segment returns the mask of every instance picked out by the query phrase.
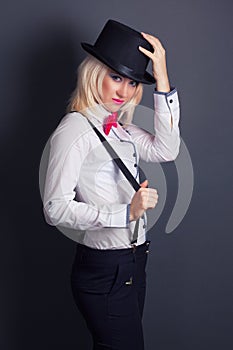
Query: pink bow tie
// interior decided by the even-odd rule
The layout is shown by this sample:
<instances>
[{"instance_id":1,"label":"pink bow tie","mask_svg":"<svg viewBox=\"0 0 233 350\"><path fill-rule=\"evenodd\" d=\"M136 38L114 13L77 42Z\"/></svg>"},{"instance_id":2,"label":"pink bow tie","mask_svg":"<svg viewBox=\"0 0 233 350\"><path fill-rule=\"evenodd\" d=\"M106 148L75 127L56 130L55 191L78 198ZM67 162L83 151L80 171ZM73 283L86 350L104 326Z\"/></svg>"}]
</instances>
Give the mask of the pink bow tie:
<instances>
[{"instance_id":1,"label":"pink bow tie","mask_svg":"<svg viewBox=\"0 0 233 350\"><path fill-rule=\"evenodd\" d=\"M113 113L109 115L109 116L104 119L103 128L104 131L106 135L108 135L110 131L112 126L115 127L117 127L117 119L118 115L117 112L113 112Z\"/></svg>"}]
</instances>

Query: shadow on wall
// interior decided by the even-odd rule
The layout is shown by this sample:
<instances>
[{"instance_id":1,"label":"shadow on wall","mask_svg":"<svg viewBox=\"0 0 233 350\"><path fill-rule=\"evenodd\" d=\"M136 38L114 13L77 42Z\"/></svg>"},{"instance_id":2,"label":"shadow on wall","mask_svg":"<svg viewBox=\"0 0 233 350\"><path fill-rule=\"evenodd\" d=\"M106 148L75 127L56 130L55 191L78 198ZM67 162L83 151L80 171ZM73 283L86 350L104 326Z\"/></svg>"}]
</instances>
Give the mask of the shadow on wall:
<instances>
[{"instance_id":1,"label":"shadow on wall","mask_svg":"<svg viewBox=\"0 0 233 350\"><path fill-rule=\"evenodd\" d=\"M14 348L27 350L32 348L35 350L56 348L57 350L72 346L82 349L88 348L90 341L83 320L76 307L72 298L69 280L69 275L74 254L75 244L60 234L58 230L47 225L44 221L38 181L40 159L45 145L49 137L65 113L67 102L76 83L76 73L77 67L83 58L80 43L84 36L81 32L62 26L51 25L47 27L43 24L40 28L36 27L36 31L30 34L30 42L15 43L14 55L7 67L12 73L8 76L14 77L14 91L5 92L8 105L10 100L17 101L17 105L7 109L8 124L10 140L5 136L3 143L4 150L3 161L5 165L2 173L7 202L3 211L6 225L5 234L2 244L5 248L1 256L2 266L6 277L1 289L0 309L2 310L0 324L4 324L4 333L2 340L4 347L10 350ZM13 221L9 208L12 203L12 196L9 196L9 189L13 191L15 208Z\"/></svg>"}]
</instances>

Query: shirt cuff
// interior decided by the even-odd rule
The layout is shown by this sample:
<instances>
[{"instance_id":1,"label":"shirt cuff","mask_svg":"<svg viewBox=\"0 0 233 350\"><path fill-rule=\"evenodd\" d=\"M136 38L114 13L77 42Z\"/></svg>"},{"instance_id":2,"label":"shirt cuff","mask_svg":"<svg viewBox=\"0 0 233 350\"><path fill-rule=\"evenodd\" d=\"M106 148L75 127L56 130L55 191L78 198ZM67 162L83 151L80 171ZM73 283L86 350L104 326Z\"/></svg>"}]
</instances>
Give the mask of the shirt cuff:
<instances>
[{"instance_id":1,"label":"shirt cuff","mask_svg":"<svg viewBox=\"0 0 233 350\"><path fill-rule=\"evenodd\" d=\"M128 227L130 223L130 204L127 205L126 216L126 226Z\"/></svg>"},{"instance_id":2,"label":"shirt cuff","mask_svg":"<svg viewBox=\"0 0 233 350\"><path fill-rule=\"evenodd\" d=\"M155 88L154 93L154 94L158 94L167 96L171 96L172 95L176 92L177 92L177 89L175 87L171 87L170 92L165 92L157 91Z\"/></svg>"}]
</instances>

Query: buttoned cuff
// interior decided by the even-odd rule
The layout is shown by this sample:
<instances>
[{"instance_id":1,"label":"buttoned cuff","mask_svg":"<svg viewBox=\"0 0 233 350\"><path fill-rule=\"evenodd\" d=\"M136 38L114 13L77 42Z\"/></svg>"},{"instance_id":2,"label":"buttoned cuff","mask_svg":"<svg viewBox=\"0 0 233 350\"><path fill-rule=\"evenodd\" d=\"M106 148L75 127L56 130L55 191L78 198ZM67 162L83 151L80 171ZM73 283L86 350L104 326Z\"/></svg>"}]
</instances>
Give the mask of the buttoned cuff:
<instances>
[{"instance_id":1,"label":"buttoned cuff","mask_svg":"<svg viewBox=\"0 0 233 350\"><path fill-rule=\"evenodd\" d=\"M128 227L127 221L129 216L129 209L127 204L112 204L111 207L111 212L109 225L108 223L107 226L119 228L121 227L123 228Z\"/></svg>"},{"instance_id":2,"label":"buttoned cuff","mask_svg":"<svg viewBox=\"0 0 233 350\"><path fill-rule=\"evenodd\" d=\"M166 113L170 114L174 117L177 115L178 118L178 114L174 112L177 111L179 108L179 100L177 90L175 87L173 90L168 93L154 92L154 105L155 111L162 112L163 114ZM164 117L165 116L162 116L162 120Z\"/></svg>"}]
</instances>

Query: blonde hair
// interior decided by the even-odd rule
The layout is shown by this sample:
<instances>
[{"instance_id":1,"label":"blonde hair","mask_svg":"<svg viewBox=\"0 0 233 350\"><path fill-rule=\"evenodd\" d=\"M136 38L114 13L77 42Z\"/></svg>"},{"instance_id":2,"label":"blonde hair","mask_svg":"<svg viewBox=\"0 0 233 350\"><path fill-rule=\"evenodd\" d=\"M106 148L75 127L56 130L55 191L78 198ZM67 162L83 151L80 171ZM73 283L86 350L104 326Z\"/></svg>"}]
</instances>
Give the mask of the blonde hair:
<instances>
[{"instance_id":1,"label":"blonde hair","mask_svg":"<svg viewBox=\"0 0 233 350\"><path fill-rule=\"evenodd\" d=\"M102 91L102 86L103 80L109 69L107 66L92 56L87 56L82 63L78 66L78 73L77 86L72 94L67 108L67 112L74 111L80 112L81 111L85 111L85 109L98 105L102 105L103 103L101 99ZM135 93L131 99L121 108L119 116L119 122L120 120L124 123L130 123L132 120L135 107L141 101L143 90L142 84L140 82L135 89Z\"/></svg>"}]
</instances>

